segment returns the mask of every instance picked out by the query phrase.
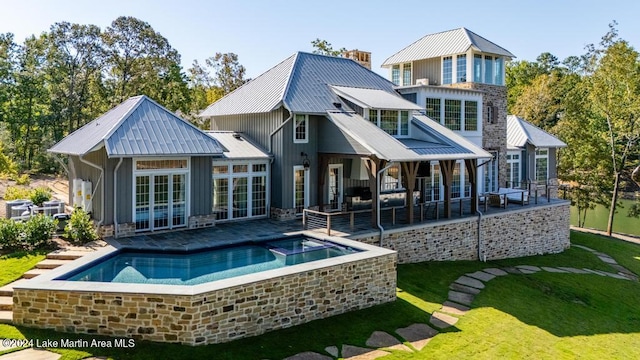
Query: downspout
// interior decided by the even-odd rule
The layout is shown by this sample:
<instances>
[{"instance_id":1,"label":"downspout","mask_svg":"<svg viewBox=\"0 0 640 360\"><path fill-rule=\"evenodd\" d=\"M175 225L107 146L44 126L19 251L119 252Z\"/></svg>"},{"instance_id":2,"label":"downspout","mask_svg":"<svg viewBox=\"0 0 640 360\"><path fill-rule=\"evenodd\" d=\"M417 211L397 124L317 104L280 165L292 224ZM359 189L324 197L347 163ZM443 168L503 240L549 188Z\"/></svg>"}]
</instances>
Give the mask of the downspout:
<instances>
[{"instance_id":1,"label":"downspout","mask_svg":"<svg viewBox=\"0 0 640 360\"><path fill-rule=\"evenodd\" d=\"M393 163L389 163L388 165L377 172L375 180L376 182L376 199L377 204L376 209L376 214L377 226L380 232L380 237L379 246L383 247L382 246L383 239L384 233L384 229L381 224L380 198L380 177L382 173L394 165Z\"/></svg>"},{"instance_id":2,"label":"downspout","mask_svg":"<svg viewBox=\"0 0 640 360\"><path fill-rule=\"evenodd\" d=\"M96 184L96 189L100 184L101 188L101 217L97 224L97 229L101 226L104 220L104 213L105 203L104 192L105 194L104 187L104 183L101 184L101 181L103 181L104 171L101 167L84 159L82 154L79 158L81 162L90 166L100 171L100 175L97 183ZM91 196L92 202L95 194L95 189Z\"/></svg>"},{"instance_id":3,"label":"downspout","mask_svg":"<svg viewBox=\"0 0 640 360\"><path fill-rule=\"evenodd\" d=\"M113 178L113 211L114 237L118 238L118 233L117 210L117 172L123 161L123 160L122 156L114 169Z\"/></svg>"},{"instance_id":4,"label":"downspout","mask_svg":"<svg viewBox=\"0 0 640 360\"><path fill-rule=\"evenodd\" d=\"M486 262L486 255L482 256L482 251L481 247L482 243L481 228L481 223L483 218L483 214L479 209L475 209L478 215L477 238L478 236L478 259L479 261Z\"/></svg>"}]
</instances>

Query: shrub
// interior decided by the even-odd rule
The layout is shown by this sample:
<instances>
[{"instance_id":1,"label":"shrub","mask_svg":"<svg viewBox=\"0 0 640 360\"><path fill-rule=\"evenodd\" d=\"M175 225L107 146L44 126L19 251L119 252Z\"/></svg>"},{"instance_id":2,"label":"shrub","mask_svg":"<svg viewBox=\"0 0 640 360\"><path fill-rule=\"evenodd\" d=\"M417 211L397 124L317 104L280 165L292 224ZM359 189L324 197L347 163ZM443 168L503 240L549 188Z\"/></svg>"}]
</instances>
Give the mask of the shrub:
<instances>
[{"instance_id":1,"label":"shrub","mask_svg":"<svg viewBox=\"0 0 640 360\"><path fill-rule=\"evenodd\" d=\"M17 185L23 185L28 186L30 183L30 178L28 174L22 174L15 179Z\"/></svg>"},{"instance_id":2,"label":"shrub","mask_svg":"<svg viewBox=\"0 0 640 360\"><path fill-rule=\"evenodd\" d=\"M76 208L71 215L70 219L65 228L65 237L76 243L85 243L97 240L98 236L94 228L93 223L89 215L82 209Z\"/></svg>"},{"instance_id":3,"label":"shrub","mask_svg":"<svg viewBox=\"0 0 640 360\"><path fill-rule=\"evenodd\" d=\"M25 224L25 238L27 245L29 245L33 248L37 248L48 244L57 226L57 221L49 217L42 214L38 214L31 217Z\"/></svg>"},{"instance_id":4,"label":"shrub","mask_svg":"<svg viewBox=\"0 0 640 360\"><path fill-rule=\"evenodd\" d=\"M12 186L8 186L5 192L4 199L4 200L8 201L11 200L24 199L28 199L31 197L31 193L29 189L24 187Z\"/></svg>"},{"instance_id":5,"label":"shrub","mask_svg":"<svg viewBox=\"0 0 640 360\"><path fill-rule=\"evenodd\" d=\"M8 219L0 219L0 245L2 249L6 249L15 250L20 248L23 240L24 234L24 223L18 222Z\"/></svg>"},{"instance_id":6,"label":"shrub","mask_svg":"<svg viewBox=\"0 0 640 360\"><path fill-rule=\"evenodd\" d=\"M42 203L51 199L51 193L49 189L45 187L41 187L33 190L30 196L30 200L36 205L38 206L42 206Z\"/></svg>"}]
</instances>

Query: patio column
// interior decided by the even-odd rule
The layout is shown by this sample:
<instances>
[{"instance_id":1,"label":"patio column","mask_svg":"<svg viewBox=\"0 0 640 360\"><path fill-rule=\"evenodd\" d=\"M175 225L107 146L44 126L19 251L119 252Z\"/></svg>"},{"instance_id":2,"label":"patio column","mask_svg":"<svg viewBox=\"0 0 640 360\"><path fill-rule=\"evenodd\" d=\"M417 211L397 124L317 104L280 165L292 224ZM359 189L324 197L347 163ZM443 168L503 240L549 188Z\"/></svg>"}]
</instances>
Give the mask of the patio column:
<instances>
[{"instance_id":1,"label":"patio column","mask_svg":"<svg viewBox=\"0 0 640 360\"><path fill-rule=\"evenodd\" d=\"M471 213L475 214L478 208L478 195L477 172L477 159L465 159L465 167L467 170L471 187Z\"/></svg>"},{"instance_id":2,"label":"patio column","mask_svg":"<svg viewBox=\"0 0 640 360\"><path fill-rule=\"evenodd\" d=\"M381 180L376 178L377 172L385 166L386 166L386 160L381 160L373 156L364 160L364 163L368 170L369 184L370 191L372 195L372 215L371 219L372 223L372 227L377 228L377 209L379 205L379 194L377 191L376 181L380 181Z\"/></svg>"},{"instance_id":3,"label":"patio column","mask_svg":"<svg viewBox=\"0 0 640 360\"><path fill-rule=\"evenodd\" d=\"M419 166L419 162L401 162L403 175L402 178L406 184L404 184L406 191L406 203L407 209L406 214L408 223L412 225L414 218L414 209L413 194L415 187L415 182Z\"/></svg>"},{"instance_id":4,"label":"patio column","mask_svg":"<svg viewBox=\"0 0 640 360\"><path fill-rule=\"evenodd\" d=\"M442 176L444 191L444 217L449 218L451 217L451 191L453 175L453 171L455 164L455 160L440 160L439 162Z\"/></svg>"},{"instance_id":5,"label":"patio column","mask_svg":"<svg viewBox=\"0 0 640 360\"><path fill-rule=\"evenodd\" d=\"M329 156L324 155L319 153L318 168L317 170L318 178L317 197L318 201L319 211L324 211L323 207L324 201L324 191L325 181L329 160Z\"/></svg>"}]
</instances>

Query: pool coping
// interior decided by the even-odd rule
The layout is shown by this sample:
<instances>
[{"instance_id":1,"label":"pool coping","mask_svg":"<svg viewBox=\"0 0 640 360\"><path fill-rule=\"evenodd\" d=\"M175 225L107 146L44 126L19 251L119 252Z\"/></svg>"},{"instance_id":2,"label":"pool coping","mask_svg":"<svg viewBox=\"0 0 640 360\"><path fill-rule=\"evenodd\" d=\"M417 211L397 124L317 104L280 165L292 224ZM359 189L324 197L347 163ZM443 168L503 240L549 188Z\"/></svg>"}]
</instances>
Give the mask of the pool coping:
<instances>
[{"instance_id":1,"label":"pool coping","mask_svg":"<svg viewBox=\"0 0 640 360\"><path fill-rule=\"evenodd\" d=\"M361 250L360 252L299 264L284 267L195 285L134 284L121 283L72 281L55 279L122 249L130 249L139 250L139 247L117 247L109 245L102 249L45 273L16 286L14 289L86 292L145 294L179 295L190 296L281 277L297 273L330 267L388 255L397 252L391 250L340 237L321 236L307 232L302 232L301 235L321 240L328 240L335 243ZM273 239L259 239L260 242Z\"/></svg>"}]
</instances>

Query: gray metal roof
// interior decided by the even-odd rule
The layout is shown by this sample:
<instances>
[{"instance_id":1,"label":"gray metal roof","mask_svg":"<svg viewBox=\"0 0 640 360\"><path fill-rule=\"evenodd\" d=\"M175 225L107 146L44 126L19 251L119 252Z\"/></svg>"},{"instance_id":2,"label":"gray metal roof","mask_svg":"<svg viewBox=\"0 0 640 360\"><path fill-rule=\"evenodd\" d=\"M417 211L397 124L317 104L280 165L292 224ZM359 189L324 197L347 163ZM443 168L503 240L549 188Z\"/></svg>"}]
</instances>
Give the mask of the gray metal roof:
<instances>
[{"instance_id":1,"label":"gray metal roof","mask_svg":"<svg viewBox=\"0 0 640 360\"><path fill-rule=\"evenodd\" d=\"M108 157L157 156L186 155L220 155L223 150L219 143L188 122L182 119L146 96L142 95L130 98L98 118L72 133L49 149L49 152L73 155L83 155L104 146Z\"/></svg>"},{"instance_id":2,"label":"gray metal roof","mask_svg":"<svg viewBox=\"0 0 640 360\"><path fill-rule=\"evenodd\" d=\"M396 139L359 115L351 112L328 112L328 119L351 139L357 142L379 158L390 161L425 161L438 160L490 158L490 154L465 140L465 146L458 143L460 136L450 131L455 136L450 138L448 133L434 133L439 125L424 116L420 118L414 116L411 122L418 122L414 128L414 137L406 139ZM425 119L437 125L437 126L421 126ZM430 141L421 139L419 133L423 133ZM335 149L336 153L342 149Z\"/></svg>"},{"instance_id":3,"label":"gray metal roof","mask_svg":"<svg viewBox=\"0 0 640 360\"><path fill-rule=\"evenodd\" d=\"M556 137L548 133L536 126L514 115L509 115L507 118L507 144L509 148L523 148L527 142L538 148L553 147L566 147L567 145Z\"/></svg>"},{"instance_id":4,"label":"gray metal roof","mask_svg":"<svg viewBox=\"0 0 640 360\"><path fill-rule=\"evenodd\" d=\"M339 98L332 90L330 86L342 86L377 89L391 93L395 93L391 82L354 61L350 59L302 52L298 52L250 82L219 100L200 113L200 117L270 112L282 104L293 113L324 114L329 110L335 109L333 103L339 102Z\"/></svg>"},{"instance_id":5,"label":"gray metal roof","mask_svg":"<svg viewBox=\"0 0 640 360\"><path fill-rule=\"evenodd\" d=\"M207 134L219 142L225 149L222 159L239 160L262 159L266 159L270 158L269 154L258 146L255 142L248 138L245 134L231 131L206 131Z\"/></svg>"},{"instance_id":6,"label":"gray metal roof","mask_svg":"<svg viewBox=\"0 0 640 360\"><path fill-rule=\"evenodd\" d=\"M205 117L222 115L261 113L266 113L275 109L281 104L296 58L298 54L294 54L280 63L265 72L212 104L199 114L200 117Z\"/></svg>"},{"instance_id":7,"label":"gray metal roof","mask_svg":"<svg viewBox=\"0 0 640 360\"><path fill-rule=\"evenodd\" d=\"M405 99L396 93L391 93L378 89L373 89L337 86L330 86L336 94L362 107L370 108L383 109L412 110L421 110L422 108L416 104Z\"/></svg>"},{"instance_id":8,"label":"gray metal roof","mask_svg":"<svg viewBox=\"0 0 640 360\"><path fill-rule=\"evenodd\" d=\"M507 50L463 27L461 28L427 35L406 47L388 58L383 62L382 67L387 67L396 64L432 58L449 55L464 53L471 47L481 52L505 56L511 58L515 58L515 56Z\"/></svg>"}]
</instances>

